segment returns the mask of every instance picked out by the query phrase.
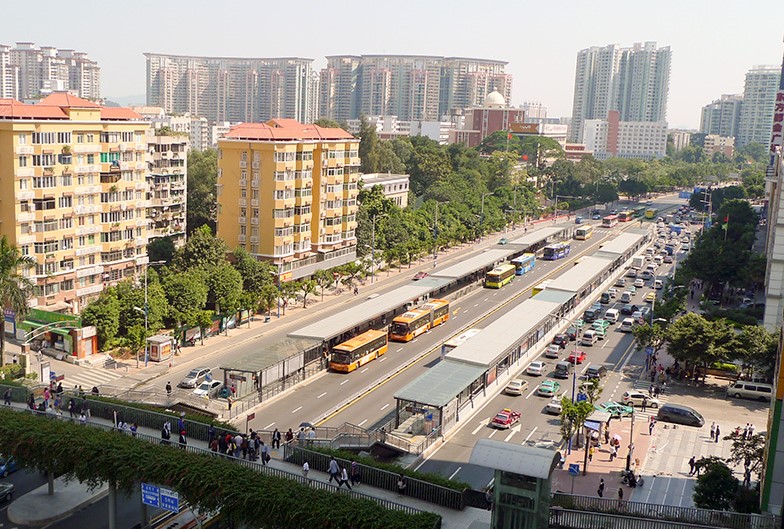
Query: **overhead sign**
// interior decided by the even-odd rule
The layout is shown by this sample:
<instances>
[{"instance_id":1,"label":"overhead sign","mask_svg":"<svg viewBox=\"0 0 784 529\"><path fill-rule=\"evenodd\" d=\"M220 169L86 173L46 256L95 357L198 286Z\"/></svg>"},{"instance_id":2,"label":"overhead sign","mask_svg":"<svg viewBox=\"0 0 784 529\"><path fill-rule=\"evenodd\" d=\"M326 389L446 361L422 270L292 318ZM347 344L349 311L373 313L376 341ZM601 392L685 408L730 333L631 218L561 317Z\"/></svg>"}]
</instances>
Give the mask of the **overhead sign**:
<instances>
[{"instance_id":1,"label":"overhead sign","mask_svg":"<svg viewBox=\"0 0 784 529\"><path fill-rule=\"evenodd\" d=\"M571 463L568 470L569 474L574 476L579 475L580 471L580 467L579 463Z\"/></svg>"},{"instance_id":2,"label":"overhead sign","mask_svg":"<svg viewBox=\"0 0 784 529\"><path fill-rule=\"evenodd\" d=\"M179 512L179 497L177 492L154 485L143 483L141 485L142 503L176 513Z\"/></svg>"}]
</instances>

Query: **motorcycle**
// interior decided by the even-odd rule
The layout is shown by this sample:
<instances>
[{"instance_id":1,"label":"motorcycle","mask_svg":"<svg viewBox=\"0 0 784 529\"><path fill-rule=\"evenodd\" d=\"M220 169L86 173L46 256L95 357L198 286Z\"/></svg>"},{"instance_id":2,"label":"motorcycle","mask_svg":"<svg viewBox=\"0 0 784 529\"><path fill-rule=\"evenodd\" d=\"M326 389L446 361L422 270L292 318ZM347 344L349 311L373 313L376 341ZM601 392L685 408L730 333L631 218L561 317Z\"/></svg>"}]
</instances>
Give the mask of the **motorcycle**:
<instances>
[{"instance_id":1,"label":"motorcycle","mask_svg":"<svg viewBox=\"0 0 784 529\"><path fill-rule=\"evenodd\" d=\"M624 470L622 473L622 484L629 486L631 488L642 487L644 484L644 478L635 476L634 471L628 471Z\"/></svg>"}]
</instances>

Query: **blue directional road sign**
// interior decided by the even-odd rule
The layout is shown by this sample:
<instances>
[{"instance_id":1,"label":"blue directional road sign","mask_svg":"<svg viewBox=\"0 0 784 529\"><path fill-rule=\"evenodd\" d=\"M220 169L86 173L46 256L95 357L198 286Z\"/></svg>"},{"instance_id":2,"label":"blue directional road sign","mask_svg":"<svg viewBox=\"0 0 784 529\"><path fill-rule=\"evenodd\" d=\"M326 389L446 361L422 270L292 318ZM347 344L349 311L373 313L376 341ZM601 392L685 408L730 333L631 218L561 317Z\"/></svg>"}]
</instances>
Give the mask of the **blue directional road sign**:
<instances>
[{"instance_id":1,"label":"blue directional road sign","mask_svg":"<svg viewBox=\"0 0 784 529\"><path fill-rule=\"evenodd\" d=\"M579 392L576 397L576 401L578 402L582 402L587 401L588 398L586 394L582 392Z\"/></svg>"},{"instance_id":2,"label":"blue directional road sign","mask_svg":"<svg viewBox=\"0 0 784 529\"><path fill-rule=\"evenodd\" d=\"M143 483L141 485L142 501L144 504L170 511L175 513L179 512L179 498L177 492L154 485Z\"/></svg>"},{"instance_id":3,"label":"blue directional road sign","mask_svg":"<svg viewBox=\"0 0 784 529\"><path fill-rule=\"evenodd\" d=\"M579 463L571 463L568 470L569 474L573 476L579 475L580 471L580 467Z\"/></svg>"}]
</instances>

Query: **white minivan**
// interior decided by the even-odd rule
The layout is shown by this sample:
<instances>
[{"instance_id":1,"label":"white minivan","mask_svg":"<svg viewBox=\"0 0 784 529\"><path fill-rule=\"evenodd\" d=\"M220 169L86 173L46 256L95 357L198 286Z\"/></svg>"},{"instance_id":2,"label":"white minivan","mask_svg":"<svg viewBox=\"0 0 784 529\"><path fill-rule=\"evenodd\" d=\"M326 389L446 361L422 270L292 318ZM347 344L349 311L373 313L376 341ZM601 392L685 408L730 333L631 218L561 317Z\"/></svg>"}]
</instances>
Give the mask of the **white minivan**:
<instances>
[{"instance_id":1,"label":"white minivan","mask_svg":"<svg viewBox=\"0 0 784 529\"><path fill-rule=\"evenodd\" d=\"M619 311L616 309L608 309L605 313L605 319L608 321L612 324L618 323L617 322L619 318Z\"/></svg>"},{"instance_id":2,"label":"white minivan","mask_svg":"<svg viewBox=\"0 0 784 529\"><path fill-rule=\"evenodd\" d=\"M621 295L620 299L621 303L630 303L632 298L632 294L628 291L624 291Z\"/></svg>"},{"instance_id":3,"label":"white minivan","mask_svg":"<svg viewBox=\"0 0 784 529\"><path fill-rule=\"evenodd\" d=\"M656 279L653 284L653 288L658 290L663 288L663 284L662 280Z\"/></svg>"},{"instance_id":4,"label":"white minivan","mask_svg":"<svg viewBox=\"0 0 784 529\"><path fill-rule=\"evenodd\" d=\"M773 395L773 386L769 384L745 381L737 381L727 388L727 394L729 397L740 398L745 398L763 401L764 402L770 402Z\"/></svg>"},{"instance_id":5,"label":"white minivan","mask_svg":"<svg viewBox=\"0 0 784 529\"><path fill-rule=\"evenodd\" d=\"M632 332L634 327L635 321L633 318L625 318L621 323L621 324L619 328L621 332Z\"/></svg>"},{"instance_id":6,"label":"white minivan","mask_svg":"<svg viewBox=\"0 0 784 529\"><path fill-rule=\"evenodd\" d=\"M592 346L598 341L598 337L595 331L591 329L584 331L581 340L581 345Z\"/></svg>"}]
</instances>

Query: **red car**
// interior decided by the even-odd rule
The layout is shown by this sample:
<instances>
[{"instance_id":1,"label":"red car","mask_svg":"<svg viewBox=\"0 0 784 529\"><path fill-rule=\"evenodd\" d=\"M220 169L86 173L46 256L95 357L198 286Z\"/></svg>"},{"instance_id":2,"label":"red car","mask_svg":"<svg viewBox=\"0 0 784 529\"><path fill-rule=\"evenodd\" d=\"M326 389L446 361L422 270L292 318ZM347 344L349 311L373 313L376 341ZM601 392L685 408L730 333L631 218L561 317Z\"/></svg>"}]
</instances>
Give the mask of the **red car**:
<instances>
[{"instance_id":1,"label":"red car","mask_svg":"<svg viewBox=\"0 0 784 529\"><path fill-rule=\"evenodd\" d=\"M568 362L575 364L582 364L587 358L587 354L583 351L577 350L570 354L568 358Z\"/></svg>"},{"instance_id":2,"label":"red car","mask_svg":"<svg viewBox=\"0 0 784 529\"><path fill-rule=\"evenodd\" d=\"M418 272L413 278L414 282L415 281L428 277L428 273L424 272Z\"/></svg>"},{"instance_id":3,"label":"red car","mask_svg":"<svg viewBox=\"0 0 784 529\"><path fill-rule=\"evenodd\" d=\"M498 412L491 422L491 426L498 428L505 429L509 428L513 425L520 420L521 415L520 412L514 411L510 409L506 408Z\"/></svg>"}]
</instances>

